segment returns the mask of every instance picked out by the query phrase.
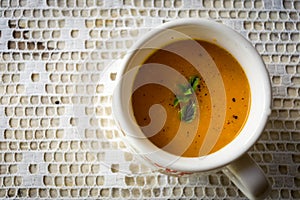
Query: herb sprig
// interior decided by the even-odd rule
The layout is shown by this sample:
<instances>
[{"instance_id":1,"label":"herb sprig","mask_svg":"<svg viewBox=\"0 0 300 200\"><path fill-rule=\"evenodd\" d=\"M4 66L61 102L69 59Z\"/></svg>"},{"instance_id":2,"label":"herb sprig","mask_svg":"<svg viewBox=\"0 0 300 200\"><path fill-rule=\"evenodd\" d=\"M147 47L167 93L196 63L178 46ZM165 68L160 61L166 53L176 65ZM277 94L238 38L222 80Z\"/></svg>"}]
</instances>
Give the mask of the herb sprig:
<instances>
[{"instance_id":1,"label":"herb sprig","mask_svg":"<svg viewBox=\"0 0 300 200\"><path fill-rule=\"evenodd\" d=\"M180 84L178 86L180 90L180 95L177 95L173 103L174 107L176 107L181 103L182 103L181 107L179 111L179 116L181 120L186 122L190 122L195 118L196 114L196 105L195 100L193 97L193 95L199 86L200 79L196 76L192 76L189 80L189 84L186 85Z\"/></svg>"}]
</instances>

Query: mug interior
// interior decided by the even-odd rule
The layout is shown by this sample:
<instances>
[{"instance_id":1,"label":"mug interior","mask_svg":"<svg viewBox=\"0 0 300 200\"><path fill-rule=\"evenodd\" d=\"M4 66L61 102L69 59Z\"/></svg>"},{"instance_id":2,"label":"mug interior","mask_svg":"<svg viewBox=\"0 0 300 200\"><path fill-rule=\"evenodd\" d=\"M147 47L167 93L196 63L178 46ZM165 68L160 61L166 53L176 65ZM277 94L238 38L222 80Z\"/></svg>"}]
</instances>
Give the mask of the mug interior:
<instances>
[{"instance_id":1,"label":"mug interior","mask_svg":"<svg viewBox=\"0 0 300 200\"><path fill-rule=\"evenodd\" d=\"M209 20L199 19L190 19L188 20L178 20L164 24L145 35L142 39L138 41L131 52L124 58L124 68L121 74L124 74L137 66L142 64L149 55L153 53L153 49L158 49L177 40L190 39L197 39L206 41L217 45L227 50L239 62L247 76L250 87L251 97L250 111L246 122L240 133L227 145L221 149L213 153L200 157L181 157L174 155L162 150L157 147L147 139L142 139L143 133L131 119L134 119L131 103L124 101L124 96L132 93L131 89L133 84L135 71L131 77L125 81L120 80L120 87L116 88L115 94L118 94L113 98L114 104L113 106L115 117L121 128L125 132L126 138L137 153L141 154L149 160L157 165L180 171L190 172L211 170L225 165L236 159L244 153L256 142L263 130L267 120L267 118L271 111L271 92L269 76L261 57L248 41L235 31L221 24Z\"/></svg>"}]
</instances>

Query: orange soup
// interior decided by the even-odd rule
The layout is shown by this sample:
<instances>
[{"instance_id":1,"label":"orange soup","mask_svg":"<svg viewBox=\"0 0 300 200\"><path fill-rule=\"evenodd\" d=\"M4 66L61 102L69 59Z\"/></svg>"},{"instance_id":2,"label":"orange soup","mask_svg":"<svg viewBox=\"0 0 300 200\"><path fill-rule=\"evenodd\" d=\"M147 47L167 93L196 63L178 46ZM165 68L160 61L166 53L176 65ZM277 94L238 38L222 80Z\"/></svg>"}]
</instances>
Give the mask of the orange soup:
<instances>
[{"instance_id":1,"label":"orange soup","mask_svg":"<svg viewBox=\"0 0 300 200\"><path fill-rule=\"evenodd\" d=\"M148 83L143 85L135 90L132 95L132 103L133 111L136 121L140 127L146 127L151 123L155 121L164 121L162 127L153 134L148 133L146 129L142 129L146 137L156 146L173 154L185 157L197 157L205 154L212 153L219 150L228 144L238 135L247 119L250 106L250 90L247 78L241 66L233 56L225 50L215 44L204 41L196 40L180 40L172 43L160 49L156 50L146 59L136 75L135 82L136 85L147 77L151 75L151 66L153 63L171 67L185 77L187 81L184 83L174 80L173 89L168 88L162 84L156 83ZM218 132L212 147L205 153L201 153L201 147L207 140L208 128ZM220 75L220 79L214 79L215 75L211 75L208 82L201 72L201 69L213 69L214 66ZM158 104L164 107L162 114L157 113L152 116L149 112L152 106ZM219 116L223 113L222 117L213 117L214 113L211 111L219 104L224 104L224 110L217 112ZM224 87L224 101L216 95L213 91ZM178 49L182 52L187 52L191 55L188 59L171 50ZM192 50L190 46L191 42L195 42L201 47L200 50ZM218 123L221 124L221 129L214 128ZM178 92L178 94L174 94L174 87ZM211 86L207 84L212 82L216 82ZM208 63L207 59L214 62ZM213 101L214 97L218 99Z\"/></svg>"}]
</instances>

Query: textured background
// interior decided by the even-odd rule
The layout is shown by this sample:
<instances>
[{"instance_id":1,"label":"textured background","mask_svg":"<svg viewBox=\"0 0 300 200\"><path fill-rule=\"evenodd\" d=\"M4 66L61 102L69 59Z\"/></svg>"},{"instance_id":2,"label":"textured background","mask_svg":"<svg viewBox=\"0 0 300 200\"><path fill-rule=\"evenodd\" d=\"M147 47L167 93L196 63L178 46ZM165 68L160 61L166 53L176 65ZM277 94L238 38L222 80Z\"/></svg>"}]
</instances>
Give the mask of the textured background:
<instances>
[{"instance_id":1,"label":"textured background","mask_svg":"<svg viewBox=\"0 0 300 200\"><path fill-rule=\"evenodd\" d=\"M249 153L263 169L273 186L270 199L300 199L300 177L300 143L300 67L299 63L300 47L300 1L262 0L245 1L239 0L185 0L153 0L69 0L63 1L55 0L0 0L0 194L0 198L80 198L84 199L88 198L173 199L183 198L190 199L246 199L243 195L220 170L209 174L197 174L186 177L176 177L159 174L140 164L121 141L111 116L111 97L114 80L119 66L115 61L121 58L141 35L162 23L180 18L207 18L214 19L229 26L238 31L254 45L265 62L272 82L273 96L273 106L272 113L261 138Z\"/></svg>"}]
</instances>

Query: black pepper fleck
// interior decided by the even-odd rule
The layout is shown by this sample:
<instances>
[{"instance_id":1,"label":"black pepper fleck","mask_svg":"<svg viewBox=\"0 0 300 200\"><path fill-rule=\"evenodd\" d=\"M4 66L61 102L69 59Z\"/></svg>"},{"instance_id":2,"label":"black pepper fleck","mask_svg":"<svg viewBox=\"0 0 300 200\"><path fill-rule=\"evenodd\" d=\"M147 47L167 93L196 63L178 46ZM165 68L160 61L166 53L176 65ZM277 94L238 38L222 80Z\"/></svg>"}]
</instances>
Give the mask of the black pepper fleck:
<instances>
[{"instance_id":1,"label":"black pepper fleck","mask_svg":"<svg viewBox=\"0 0 300 200\"><path fill-rule=\"evenodd\" d=\"M234 115L233 116L234 119L238 119L238 116Z\"/></svg>"},{"instance_id":2,"label":"black pepper fleck","mask_svg":"<svg viewBox=\"0 0 300 200\"><path fill-rule=\"evenodd\" d=\"M236 99L234 98L231 99L233 100L231 101L236 102Z\"/></svg>"},{"instance_id":3,"label":"black pepper fleck","mask_svg":"<svg viewBox=\"0 0 300 200\"><path fill-rule=\"evenodd\" d=\"M55 104L58 105L60 103L57 99L57 101L55 101Z\"/></svg>"}]
</instances>

